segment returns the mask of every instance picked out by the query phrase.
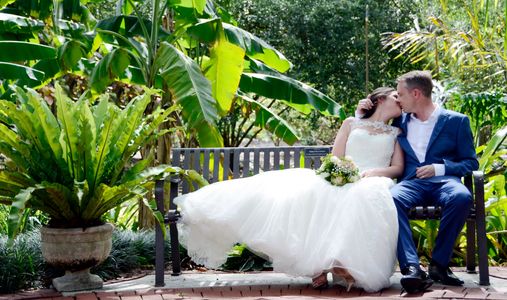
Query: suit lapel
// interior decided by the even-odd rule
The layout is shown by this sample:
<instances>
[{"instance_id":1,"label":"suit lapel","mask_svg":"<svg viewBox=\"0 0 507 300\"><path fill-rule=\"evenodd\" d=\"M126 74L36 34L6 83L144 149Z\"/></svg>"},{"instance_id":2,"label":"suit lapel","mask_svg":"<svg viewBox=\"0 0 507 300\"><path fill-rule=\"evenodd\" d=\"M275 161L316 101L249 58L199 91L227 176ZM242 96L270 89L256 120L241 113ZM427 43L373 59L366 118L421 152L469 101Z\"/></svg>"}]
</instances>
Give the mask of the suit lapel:
<instances>
[{"instance_id":1,"label":"suit lapel","mask_svg":"<svg viewBox=\"0 0 507 300\"><path fill-rule=\"evenodd\" d=\"M431 147L444 127L448 119L448 114L443 108L439 116L432 133L426 150L426 154L428 153Z\"/></svg>"},{"instance_id":2,"label":"suit lapel","mask_svg":"<svg viewBox=\"0 0 507 300\"><path fill-rule=\"evenodd\" d=\"M405 152L405 155L410 155L412 156L418 161L417 157L409 142L408 143L407 134L408 122L410 121L411 115L412 114L408 113L403 115L403 120L402 120L400 128L401 128L402 132L398 137L398 141L400 145Z\"/></svg>"}]
</instances>

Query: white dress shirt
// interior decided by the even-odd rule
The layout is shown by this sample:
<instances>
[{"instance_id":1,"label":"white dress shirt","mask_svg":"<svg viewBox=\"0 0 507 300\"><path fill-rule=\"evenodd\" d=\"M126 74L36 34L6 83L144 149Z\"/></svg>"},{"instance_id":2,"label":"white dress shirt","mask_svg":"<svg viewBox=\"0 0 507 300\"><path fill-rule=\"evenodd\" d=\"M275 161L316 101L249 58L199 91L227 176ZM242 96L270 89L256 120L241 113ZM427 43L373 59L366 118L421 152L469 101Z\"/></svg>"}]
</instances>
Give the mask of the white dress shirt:
<instances>
[{"instance_id":1,"label":"white dress shirt","mask_svg":"<svg viewBox=\"0 0 507 300\"><path fill-rule=\"evenodd\" d=\"M425 162L425 158L429 141L439 116L441 112L441 108L437 105L435 109L430 116L426 121L422 121L416 118L414 114L410 114L410 121L408 122L407 133L407 139L410 145L414 151L420 163ZM435 171L435 176L441 176L445 175L445 164L433 164Z\"/></svg>"}]
</instances>

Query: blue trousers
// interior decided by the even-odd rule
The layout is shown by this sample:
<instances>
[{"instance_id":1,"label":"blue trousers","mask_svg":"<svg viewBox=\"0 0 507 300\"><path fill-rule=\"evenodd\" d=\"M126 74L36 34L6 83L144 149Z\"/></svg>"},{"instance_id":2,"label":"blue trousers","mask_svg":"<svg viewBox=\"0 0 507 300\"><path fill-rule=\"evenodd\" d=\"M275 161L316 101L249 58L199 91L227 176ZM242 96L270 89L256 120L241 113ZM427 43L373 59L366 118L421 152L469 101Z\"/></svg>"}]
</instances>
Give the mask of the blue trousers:
<instances>
[{"instance_id":1,"label":"blue trousers","mask_svg":"<svg viewBox=\"0 0 507 300\"><path fill-rule=\"evenodd\" d=\"M408 213L410 209L416 206L442 206L442 214L438 233L432 253L432 260L443 266L447 266L450 260L455 242L459 234L463 227L472 204L472 195L464 185L458 180L450 180L442 182L433 182L423 179L412 179L402 181L391 188L391 192L398 212L399 232L397 250L397 256L401 270L409 265L419 265L419 259L413 237L408 217Z\"/></svg>"}]
</instances>

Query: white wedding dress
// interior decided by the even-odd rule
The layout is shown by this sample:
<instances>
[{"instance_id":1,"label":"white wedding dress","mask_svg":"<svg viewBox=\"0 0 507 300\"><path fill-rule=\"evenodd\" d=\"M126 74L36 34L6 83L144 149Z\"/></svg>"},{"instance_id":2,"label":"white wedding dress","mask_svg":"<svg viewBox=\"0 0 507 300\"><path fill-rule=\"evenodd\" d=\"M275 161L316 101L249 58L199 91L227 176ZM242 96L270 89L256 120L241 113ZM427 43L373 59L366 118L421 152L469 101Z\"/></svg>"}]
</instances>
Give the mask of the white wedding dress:
<instances>
[{"instance_id":1,"label":"white wedding dress","mask_svg":"<svg viewBox=\"0 0 507 300\"><path fill-rule=\"evenodd\" d=\"M314 170L300 168L266 172L251 177L215 183L174 199L183 214L179 235L193 261L214 269L225 262L227 254L235 243L245 243L248 248L269 258L275 271L293 275L314 277L334 267L345 267L354 278L356 286L368 291L376 291L389 286L389 279L394 271L398 229L397 213L388 188L394 184L391 179L383 177L366 177L354 183L340 187L334 186L317 175ZM393 152L398 129L378 122L354 120L346 146L346 155L352 158L361 171L369 169L389 166Z\"/></svg>"}]
</instances>

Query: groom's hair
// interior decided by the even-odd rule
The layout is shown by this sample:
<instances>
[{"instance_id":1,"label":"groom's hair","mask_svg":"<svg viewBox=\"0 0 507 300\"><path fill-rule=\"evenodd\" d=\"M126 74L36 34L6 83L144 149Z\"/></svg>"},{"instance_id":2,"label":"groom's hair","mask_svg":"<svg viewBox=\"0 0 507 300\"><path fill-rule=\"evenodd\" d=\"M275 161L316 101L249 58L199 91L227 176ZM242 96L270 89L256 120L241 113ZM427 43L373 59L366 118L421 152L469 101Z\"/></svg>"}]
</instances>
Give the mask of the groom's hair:
<instances>
[{"instance_id":1,"label":"groom's hair","mask_svg":"<svg viewBox=\"0 0 507 300\"><path fill-rule=\"evenodd\" d=\"M406 85L409 90L416 88L421 90L422 94L427 97L431 97L431 94L433 86L431 73L428 71L423 71L417 70L406 73L402 75L397 79L398 83L403 81Z\"/></svg>"},{"instance_id":2,"label":"groom's hair","mask_svg":"<svg viewBox=\"0 0 507 300\"><path fill-rule=\"evenodd\" d=\"M396 91L396 90L390 87L380 87L371 92L368 97L372 103L373 105L370 109L366 110L361 118L363 119L368 118L374 114L378 105L378 101L383 98L385 98L391 94L391 93Z\"/></svg>"}]
</instances>

